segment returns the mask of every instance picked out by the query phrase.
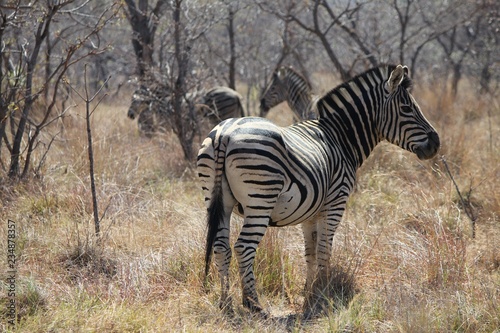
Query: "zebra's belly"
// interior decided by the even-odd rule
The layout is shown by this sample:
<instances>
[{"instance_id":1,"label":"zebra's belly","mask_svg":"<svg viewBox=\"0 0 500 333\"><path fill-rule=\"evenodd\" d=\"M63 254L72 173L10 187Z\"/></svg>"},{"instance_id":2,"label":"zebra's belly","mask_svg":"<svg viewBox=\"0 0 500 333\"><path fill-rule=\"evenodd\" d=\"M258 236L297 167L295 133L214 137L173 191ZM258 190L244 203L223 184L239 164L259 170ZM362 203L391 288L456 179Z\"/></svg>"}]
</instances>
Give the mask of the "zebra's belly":
<instances>
[{"instance_id":1,"label":"zebra's belly","mask_svg":"<svg viewBox=\"0 0 500 333\"><path fill-rule=\"evenodd\" d=\"M298 224L307 221L316 215L320 208L321 204L318 199L314 200L314 195L308 195L308 193L300 190L296 184L293 184L288 191L282 192L279 196L276 204L271 214L270 226L285 226Z\"/></svg>"},{"instance_id":2,"label":"zebra's belly","mask_svg":"<svg viewBox=\"0 0 500 333\"><path fill-rule=\"evenodd\" d=\"M271 226L280 227L293 225L302 223L311 219L318 213L322 204L323 200L318 200L315 195L304 190L304 188L299 189L299 185L293 184L288 187L288 190L280 192L271 212L269 224ZM245 206L266 205L262 202L259 202L254 199L250 200L247 195L235 195L238 202L233 212L243 217L245 216Z\"/></svg>"}]
</instances>

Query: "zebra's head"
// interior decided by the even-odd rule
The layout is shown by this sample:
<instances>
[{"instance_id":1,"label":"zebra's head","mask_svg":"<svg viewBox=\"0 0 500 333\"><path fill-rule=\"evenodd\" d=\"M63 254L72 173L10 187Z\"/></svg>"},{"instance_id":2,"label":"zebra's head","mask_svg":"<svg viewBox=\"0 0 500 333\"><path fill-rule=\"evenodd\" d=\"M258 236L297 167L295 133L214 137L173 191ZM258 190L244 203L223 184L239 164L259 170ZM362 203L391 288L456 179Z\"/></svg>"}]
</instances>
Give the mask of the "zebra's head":
<instances>
[{"instance_id":1,"label":"zebra's head","mask_svg":"<svg viewBox=\"0 0 500 333\"><path fill-rule=\"evenodd\" d=\"M419 159L430 159L436 155L440 146L440 140L436 131L423 114L420 108L414 98L410 93L412 82L408 75L408 67L399 65L389 69L390 75L384 86L385 99L383 103L383 109L378 124L379 134L390 142L416 154Z\"/></svg>"},{"instance_id":2,"label":"zebra's head","mask_svg":"<svg viewBox=\"0 0 500 333\"><path fill-rule=\"evenodd\" d=\"M262 94L260 106L260 117L266 117L266 116L270 109L287 99L287 90L285 81L287 76L288 67L282 66L278 70L274 72L272 78L270 82Z\"/></svg>"}]
</instances>

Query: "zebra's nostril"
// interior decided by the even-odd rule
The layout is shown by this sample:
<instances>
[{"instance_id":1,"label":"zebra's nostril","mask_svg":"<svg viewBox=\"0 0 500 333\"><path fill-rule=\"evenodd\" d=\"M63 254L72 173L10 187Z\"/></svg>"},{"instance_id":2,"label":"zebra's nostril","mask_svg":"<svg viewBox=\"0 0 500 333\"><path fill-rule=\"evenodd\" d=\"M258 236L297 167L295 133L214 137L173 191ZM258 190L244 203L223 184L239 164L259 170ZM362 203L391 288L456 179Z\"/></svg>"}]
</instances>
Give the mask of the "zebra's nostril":
<instances>
[{"instance_id":1,"label":"zebra's nostril","mask_svg":"<svg viewBox=\"0 0 500 333\"><path fill-rule=\"evenodd\" d=\"M423 143L415 148L415 153L417 154L418 158L423 160L432 158L436 155L440 147L440 142L439 135L434 131L427 133L427 142Z\"/></svg>"}]
</instances>

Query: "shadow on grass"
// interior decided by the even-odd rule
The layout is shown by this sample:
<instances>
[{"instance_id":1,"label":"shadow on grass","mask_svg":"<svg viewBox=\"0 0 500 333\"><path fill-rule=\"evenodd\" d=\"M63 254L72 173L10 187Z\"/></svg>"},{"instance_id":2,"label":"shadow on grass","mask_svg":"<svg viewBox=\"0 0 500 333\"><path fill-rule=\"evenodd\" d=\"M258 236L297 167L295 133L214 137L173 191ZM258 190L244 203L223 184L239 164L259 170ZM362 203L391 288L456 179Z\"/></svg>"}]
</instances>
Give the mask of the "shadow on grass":
<instances>
[{"instance_id":1,"label":"shadow on grass","mask_svg":"<svg viewBox=\"0 0 500 333\"><path fill-rule=\"evenodd\" d=\"M303 318L306 322L319 317L327 315L333 311L346 307L356 294L357 289L355 281L355 275L356 269L347 269L337 264L330 267L328 271L318 277L312 286L311 291L305 299L303 309Z\"/></svg>"},{"instance_id":2,"label":"shadow on grass","mask_svg":"<svg viewBox=\"0 0 500 333\"><path fill-rule=\"evenodd\" d=\"M239 315L231 311L225 311L226 316L235 330L241 330L248 319L248 324L256 321L265 326L277 326L282 330L288 332L297 332L316 324L318 319L327 316L348 306L356 294L357 289L354 277L355 270L349 268L345 268L341 265L337 264L330 267L329 271L315 281L312 288L313 291L306 297L304 302L302 312L293 313L280 316L274 316L265 311L262 313L251 313L247 311L241 312L237 311Z\"/></svg>"}]
</instances>

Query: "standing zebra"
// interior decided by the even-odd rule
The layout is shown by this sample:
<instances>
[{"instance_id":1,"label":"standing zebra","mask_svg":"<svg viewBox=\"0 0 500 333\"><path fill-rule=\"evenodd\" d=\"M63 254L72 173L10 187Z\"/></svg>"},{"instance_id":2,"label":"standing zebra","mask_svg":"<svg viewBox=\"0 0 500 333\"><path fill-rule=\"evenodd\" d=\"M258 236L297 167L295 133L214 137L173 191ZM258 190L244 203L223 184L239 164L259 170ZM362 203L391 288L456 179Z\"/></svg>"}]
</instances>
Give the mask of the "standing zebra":
<instances>
[{"instance_id":1,"label":"standing zebra","mask_svg":"<svg viewBox=\"0 0 500 333\"><path fill-rule=\"evenodd\" d=\"M171 101L171 91L169 87L157 81L147 84L141 84L139 88L135 91L132 97L132 102L127 114L129 118L134 119L138 116L138 124L140 131L148 136L152 136L155 131L162 130L164 131L170 128L170 118L173 112ZM186 94L182 104L182 109L185 110L193 103L200 113L210 121L211 128L223 120L235 117L241 117L245 116L242 104L242 96L237 92L227 87L215 87L206 92L194 92Z\"/></svg>"},{"instance_id":2,"label":"standing zebra","mask_svg":"<svg viewBox=\"0 0 500 333\"><path fill-rule=\"evenodd\" d=\"M234 247L238 261L243 293L243 305L254 311L262 311L257 295L253 267L256 249L268 226L278 227L301 224L305 241L305 253L307 265L306 289L310 292L314 278L324 276L330 259L333 237L345 209L348 197L354 187L356 171L379 142L386 140L416 154L419 159L429 159L436 155L440 145L438 134L424 116L409 90L411 83L407 67L388 65L372 69L335 88L317 101L318 119L301 122L287 127L280 127L265 119L251 117L226 120L213 129L203 143L198 155L198 172L208 212L205 274L207 274L213 251L222 286L221 305L229 304L229 265L231 257L231 248L229 243L230 219L233 209L244 218L243 226Z\"/></svg>"},{"instance_id":3,"label":"standing zebra","mask_svg":"<svg viewBox=\"0 0 500 333\"><path fill-rule=\"evenodd\" d=\"M232 118L245 117L245 112L242 103L242 96L237 92L231 88L219 86L211 89L200 99L200 108L204 111L203 116L207 117L212 127L216 125L220 122L227 119Z\"/></svg>"},{"instance_id":4,"label":"standing zebra","mask_svg":"<svg viewBox=\"0 0 500 333\"><path fill-rule=\"evenodd\" d=\"M313 109L313 102L314 98L311 87L308 81L291 67L281 66L273 74L272 79L262 94L260 106L260 117L265 117L270 109L282 102L287 101L289 106L298 120L316 119L316 115Z\"/></svg>"}]
</instances>

